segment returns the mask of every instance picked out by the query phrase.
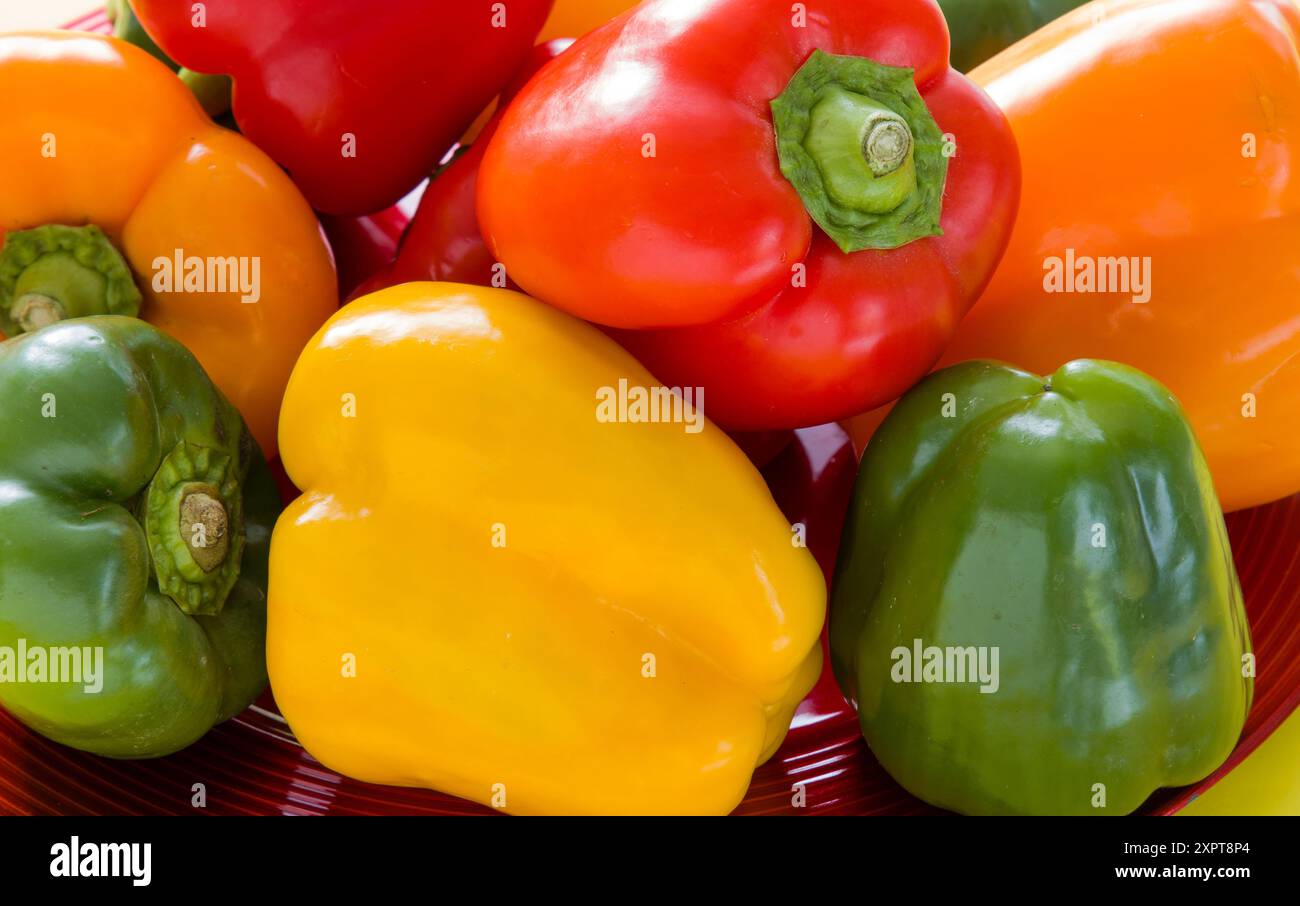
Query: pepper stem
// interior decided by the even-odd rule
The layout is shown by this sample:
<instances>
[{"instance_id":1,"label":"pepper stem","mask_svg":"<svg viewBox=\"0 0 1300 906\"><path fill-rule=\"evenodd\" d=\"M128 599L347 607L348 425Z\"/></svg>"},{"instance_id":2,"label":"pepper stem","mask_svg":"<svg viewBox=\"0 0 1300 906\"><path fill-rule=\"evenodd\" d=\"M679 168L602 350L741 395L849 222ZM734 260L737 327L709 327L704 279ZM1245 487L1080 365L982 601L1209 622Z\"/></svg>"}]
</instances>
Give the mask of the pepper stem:
<instances>
[{"instance_id":1,"label":"pepper stem","mask_svg":"<svg viewBox=\"0 0 1300 906\"><path fill-rule=\"evenodd\" d=\"M828 86L812 109L809 129L802 146L820 171L825 192L837 207L865 213L883 215L893 211L918 189L913 156L914 142L911 130L904 119L885 106L865 96L849 92L838 86Z\"/></svg>"},{"instance_id":2,"label":"pepper stem","mask_svg":"<svg viewBox=\"0 0 1300 906\"><path fill-rule=\"evenodd\" d=\"M178 529L191 556L205 573L210 573L224 562L229 549L228 525L229 516L215 489L201 487L184 493L180 501Z\"/></svg>"},{"instance_id":3,"label":"pepper stem","mask_svg":"<svg viewBox=\"0 0 1300 906\"><path fill-rule=\"evenodd\" d=\"M57 299L38 293L26 293L15 300L10 312L12 318L22 331L31 332L66 318L66 311Z\"/></svg>"},{"instance_id":4,"label":"pepper stem","mask_svg":"<svg viewBox=\"0 0 1300 906\"><path fill-rule=\"evenodd\" d=\"M191 91L209 117L215 119L230 111L232 103L233 80L227 75L201 73L182 67L178 72L179 78Z\"/></svg>"},{"instance_id":5,"label":"pepper stem","mask_svg":"<svg viewBox=\"0 0 1300 906\"><path fill-rule=\"evenodd\" d=\"M129 266L104 233L94 225L78 227L51 224L6 234L0 254L0 330L9 335L37 330L62 319L104 314L137 315L142 299Z\"/></svg>"},{"instance_id":6,"label":"pepper stem","mask_svg":"<svg viewBox=\"0 0 1300 906\"><path fill-rule=\"evenodd\" d=\"M159 590L173 600L187 614L219 614L239 574L244 542L240 466L231 457L206 447L181 442L165 457L147 490L144 502L144 524Z\"/></svg>"},{"instance_id":7,"label":"pepper stem","mask_svg":"<svg viewBox=\"0 0 1300 906\"><path fill-rule=\"evenodd\" d=\"M912 70L887 66L862 57L836 56L815 51L771 104L781 170L799 194L810 216L846 253L866 249L891 249L942 231L939 225L947 167L941 132L913 83Z\"/></svg>"},{"instance_id":8,"label":"pepper stem","mask_svg":"<svg viewBox=\"0 0 1300 906\"><path fill-rule=\"evenodd\" d=\"M912 152L913 144L912 134L905 121L893 114L881 113L868 119L862 144L863 154L874 176L883 178L899 169Z\"/></svg>"}]
</instances>

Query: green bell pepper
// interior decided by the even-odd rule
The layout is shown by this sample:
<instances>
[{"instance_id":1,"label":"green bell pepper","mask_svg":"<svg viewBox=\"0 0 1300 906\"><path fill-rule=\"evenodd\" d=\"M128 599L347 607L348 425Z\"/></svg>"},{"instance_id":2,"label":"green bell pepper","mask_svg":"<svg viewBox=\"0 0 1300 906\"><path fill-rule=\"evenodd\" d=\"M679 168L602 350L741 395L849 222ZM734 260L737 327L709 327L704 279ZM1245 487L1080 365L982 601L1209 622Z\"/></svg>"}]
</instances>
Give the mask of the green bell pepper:
<instances>
[{"instance_id":1,"label":"green bell pepper","mask_svg":"<svg viewBox=\"0 0 1300 906\"><path fill-rule=\"evenodd\" d=\"M1038 29L1084 4L1088 0L939 0L951 33L951 65L962 72L967 72Z\"/></svg>"},{"instance_id":2,"label":"green bell pepper","mask_svg":"<svg viewBox=\"0 0 1300 906\"><path fill-rule=\"evenodd\" d=\"M932 374L901 399L865 450L842 542L830 617L831 660L838 683L858 710L862 732L882 766L910 792L940 807L976 814L1088 814L1133 812L1156 788L1194 783L1215 770L1233 750L1250 707L1254 674L1247 621L1225 527L1205 461L1177 401L1159 383L1126 365L1076 360L1046 379L992 362L966 362Z\"/></svg>"},{"instance_id":3,"label":"green bell pepper","mask_svg":"<svg viewBox=\"0 0 1300 906\"><path fill-rule=\"evenodd\" d=\"M265 643L267 563L270 531L280 508L277 490L259 450L237 413L183 346L143 321L118 315L66 320L0 343L0 704L28 726L58 742L98 754L127 758L160 756L181 749L249 705L266 686Z\"/></svg>"}]
</instances>

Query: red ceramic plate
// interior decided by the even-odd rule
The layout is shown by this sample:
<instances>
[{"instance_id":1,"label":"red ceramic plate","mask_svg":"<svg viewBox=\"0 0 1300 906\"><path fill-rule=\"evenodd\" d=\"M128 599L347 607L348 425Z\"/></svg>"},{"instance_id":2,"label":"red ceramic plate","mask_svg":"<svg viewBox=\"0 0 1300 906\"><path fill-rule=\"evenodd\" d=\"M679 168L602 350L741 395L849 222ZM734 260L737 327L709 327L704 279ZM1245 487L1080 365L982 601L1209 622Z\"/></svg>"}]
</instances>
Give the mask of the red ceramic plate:
<instances>
[{"instance_id":1,"label":"red ceramic plate","mask_svg":"<svg viewBox=\"0 0 1300 906\"><path fill-rule=\"evenodd\" d=\"M269 696L183 753L147 762L113 761L77 752L43 739L0 711L0 813L75 814L194 814L195 784L203 784L208 814L483 814L491 810L429 791L367 785L341 776L319 764L299 746ZM1216 773L1193 787L1157 792L1141 809L1147 814L1170 814L1187 804L1255 750L1300 702L1300 495L1281 502L1227 517L1249 616L1258 666L1254 703L1237 749ZM784 746L758 773L738 813L918 814L939 812L900 789L875 761L859 735L856 721L827 674L798 710ZM810 548L826 571L830 569L856 466L847 437L834 425L804 431L763 470L777 500L791 520L806 523ZM391 212L375 218L375 225L392 237L401 231L402 215ZM93 15L69 26L96 31L109 31L103 15ZM793 806L798 784L803 806Z\"/></svg>"}]
</instances>

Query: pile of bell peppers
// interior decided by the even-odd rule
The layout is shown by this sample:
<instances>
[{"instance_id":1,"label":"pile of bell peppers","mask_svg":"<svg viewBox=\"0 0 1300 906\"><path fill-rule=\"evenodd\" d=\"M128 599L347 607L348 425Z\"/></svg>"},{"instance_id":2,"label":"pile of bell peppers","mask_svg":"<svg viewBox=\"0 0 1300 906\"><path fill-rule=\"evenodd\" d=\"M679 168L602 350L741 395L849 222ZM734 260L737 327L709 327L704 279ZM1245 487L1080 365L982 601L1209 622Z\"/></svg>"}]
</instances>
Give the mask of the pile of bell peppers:
<instances>
[{"instance_id":1,"label":"pile of bell peppers","mask_svg":"<svg viewBox=\"0 0 1300 906\"><path fill-rule=\"evenodd\" d=\"M267 686L300 743L326 766L368 782L425 786L512 813L729 813L785 739L795 712L844 695L880 765L916 797L966 814L1132 813L1155 789L1202 780L1233 752L1253 699L1250 631L1222 513L1300 492L1300 333L1293 300L1300 266L1300 180L1292 166L1300 10L1289 0L1060 0L700 0L350 2L114 0L115 38L68 32L0 35L0 88L9 99L0 145L0 611L0 705L38 734L110 758L164 757L243 711ZM836 449L795 491L777 481L818 437ZM53 651L102 656L97 683L64 681ZM3 656L48 651L39 679ZM390 205L405 197L410 223L397 237Z\"/></svg>"}]
</instances>

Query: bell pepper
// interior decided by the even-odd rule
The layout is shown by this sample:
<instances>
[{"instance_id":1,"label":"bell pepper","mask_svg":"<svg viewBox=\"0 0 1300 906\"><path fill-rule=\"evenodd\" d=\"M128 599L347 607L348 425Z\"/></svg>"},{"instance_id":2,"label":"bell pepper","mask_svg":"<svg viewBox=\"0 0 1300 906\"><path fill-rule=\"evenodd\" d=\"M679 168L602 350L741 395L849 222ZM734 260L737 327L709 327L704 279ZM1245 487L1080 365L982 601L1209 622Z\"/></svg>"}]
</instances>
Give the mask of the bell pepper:
<instances>
[{"instance_id":1,"label":"bell pepper","mask_svg":"<svg viewBox=\"0 0 1300 906\"><path fill-rule=\"evenodd\" d=\"M934 373L900 400L866 448L842 542L830 622L832 663L839 683L858 710L862 730L876 758L904 788L933 804L969 814L1092 814L1133 812L1157 787L1189 785L1213 772L1232 751L1249 710L1253 687L1249 632L1226 530L1203 456L1176 400L1157 382L1126 365L1076 360L1046 378L998 364L971 361Z\"/></svg>"},{"instance_id":2,"label":"bell pepper","mask_svg":"<svg viewBox=\"0 0 1300 906\"><path fill-rule=\"evenodd\" d=\"M479 168L488 143L499 123L501 112L534 74L572 44L572 39L558 39L536 46L501 95L501 108L484 126L478 137L433 177L391 263L362 283L350 295L361 296L385 287L412 281L442 281L504 288L508 283L482 238L475 205Z\"/></svg>"},{"instance_id":3,"label":"bell pepper","mask_svg":"<svg viewBox=\"0 0 1300 906\"><path fill-rule=\"evenodd\" d=\"M335 770L369 782L426 786L515 813L727 812L742 800L753 770L781 744L794 709L820 673L825 586L816 562L795 537L747 458L692 405L636 407L655 382L637 362L593 328L515 292L453 284L407 283L345 305L308 346L290 382L281 427L283 465L304 495L287 508L273 534L267 651L271 682L279 707L307 751Z\"/></svg>"},{"instance_id":4,"label":"bell pepper","mask_svg":"<svg viewBox=\"0 0 1300 906\"><path fill-rule=\"evenodd\" d=\"M638 4L635 0L557 0L542 30L539 41L545 43L556 39L580 37Z\"/></svg>"},{"instance_id":5,"label":"bell pepper","mask_svg":"<svg viewBox=\"0 0 1300 906\"><path fill-rule=\"evenodd\" d=\"M279 509L278 495L259 449L234 409L181 344L140 320L118 316L97 316L66 321L0 343L0 618L0 704L18 719L54 741L102 755L123 758L159 757L185 747L250 704L267 684L264 654L267 566L270 530Z\"/></svg>"},{"instance_id":6,"label":"bell pepper","mask_svg":"<svg viewBox=\"0 0 1300 906\"><path fill-rule=\"evenodd\" d=\"M129 0L107 0L105 7L106 15L113 27L112 33L115 37L141 48L175 71L179 68L158 46L143 28L130 5Z\"/></svg>"},{"instance_id":7,"label":"bell pepper","mask_svg":"<svg viewBox=\"0 0 1300 906\"><path fill-rule=\"evenodd\" d=\"M1074 357L1101 357L1131 364L1165 383L1184 405L1208 459L1222 506L1233 511L1300 492L1300 321L1300 169L1293 165L1293 137L1300 134L1300 82L1294 53L1300 34L1300 8L1286 0L1218 0L1196 4L1165 0L1091 3L1047 27L972 73L1010 117L1024 162L1026 191L1010 246L987 292L962 324L943 362L995 357L1041 372Z\"/></svg>"},{"instance_id":8,"label":"bell pepper","mask_svg":"<svg viewBox=\"0 0 1300 906\"><path fill-rule=\"evenodd\" d=\"M231 95L233 86L229 77L221 75L205 75L180 67L163 52L143 28L127 0L110 0L106 5L106 13L113 26L112 35L144 50L175 72L197 98L206 113L223 127L238 130L230 114Z\"/></svg>"},{"instance_id":9,"label":"bell pepper","mask_svg":"<svg viewBox=\"0 0 1300 906\"><path fill-rule=\"evenodd\" d=\"M951 57L953 66L962 72L967 72L1033 32L1083 4L1088 0L937 0L949 25L952 46Z\"/></svg>"},{"instance_id":10,"label":"bell pepper","mask_svg":"<svg viewBox=\"0 0 1300 906\"><path fill-rule=\"evenodd\" d=\"M776 501L793 525L804 527L803 540L821 568L829 585L832 578L845 516L852 493L858 461L848 436L839 425L830 424L793 432L791 441L785 445L760 468Z\"/></svg>"},{"instance_id":11,"label":"bell pepper","mask_svg":"<svg viewBox=\"0 0 1300 906\"><path fill-rule=\"evenodd\" d=\"M386 241L386 236L367 218L324 218L325 228L339 257L341 283L345 272L364 272L371 276L353 283L347 297L355 299L387 287L414 281L440 281L515 289L482 238L475 205L477 179L483 155L505 107L536 72L574 43L572 39L558 38L535 47L529 59L501 94L502 105L484 126L474 144L464 148L431 181L394 254ZM794 435L789 431L727 432L757 467L762 468L791 444ZM387 265L379 266L375 260L387 250L390 254Z\"/></svg>"},{"instance_id":12,"label":"bell pepper","mask_svg":"<svg viewBox=\"0 0 1300 906\"><path fill-rule=\"evenodd\" d=\"M350 2L311 3L300 0L228 0L204 5L201 14L189 0L131 0L144 29L171 58L197 73L228 73L234 80L233 114L241 130L288 171L314 207L330 214L363 214L389 207L424 179L522 63L550 11L553 0L390 0L380 5Z\"/></svg>"},{"instance_id":13,"label":"bell pepper","mask_svg":"<svg viewBox=\"0 0 1300 906\"><path fill-rule=\"evenodd\" d=\"M410 224L408 217L399 207L380 214L355 217L324 215L319 220L336 258L340 298L347 300L355 295L366 294L359 289L391 268L400 246L401 237Z\"/></svg>"},{"instance_id":14,"label":"bell pepper","mask_svg":"<svg viewBox=\"0 0 1300 906\"><path fill-rule=\"evenodd\" d=\"M858 462L850 438L839 425L829 424L794 432L794 441L763 468L763 475L776 501L819 564L829 586L832 580L846 513L853 493ZM793 725L803 727L834 721L852 721L853 713L830 670L824 670L813 688L796 709ZM828 633L824 628L821 640L824 659L829 660ZM800 742L804 752L809 748L806 735Z\"/></svg>"},{"instance_id":15,"label":"bell pepper","mask_svg":"<svg viewBox=\"0 0 1300 906\"><path fill-rule=\"evenodd\" d=\"M636 0L557 0L538 38L538 44L547 44L553 41L566 40L570 42L575 38L583 35L636 5ZM477 140L485 126L500 108L494 105L483 111L461 140L464 145Z\"/></svg>"},{"instance_id":16,"label":"bell pepper","mask_svg":"<svg viewBox=\"0 0 1300 906\"><path fill-rule=\"evenodd\" d=\"M947 62L947 35L939 8L930 1L835 0L808 12L776 0L729 0L693 5L651 0L586 36L527 85L507 110L482 162L478 194L479 219L490 248L515 282L548 304L619 330L616 337L668 385L705 387L711 418L732 429L798 428L843 418L894 398L927 372L993 271L1014 220L1019 188L1017 151L1001 112Z\"/></svg>"},{"instance_id":17,"label":"bell pepper","mask_svg":"<svg viewBox=\"0 0 1300 906\"><path fill-rule=\"evenodd\" d=\"M187 346L243 415L263 449L274 453L279 403L297 352L338 304L333 262L314 214L286 176L246 139L211 124L192 96L164 65L125 42L86 33L53 33L0 35L0 91L6 99L6 127L0 138L0 331L9 336L67 317L101 314L140 315Z\"/></svg>"}]
</instances>

